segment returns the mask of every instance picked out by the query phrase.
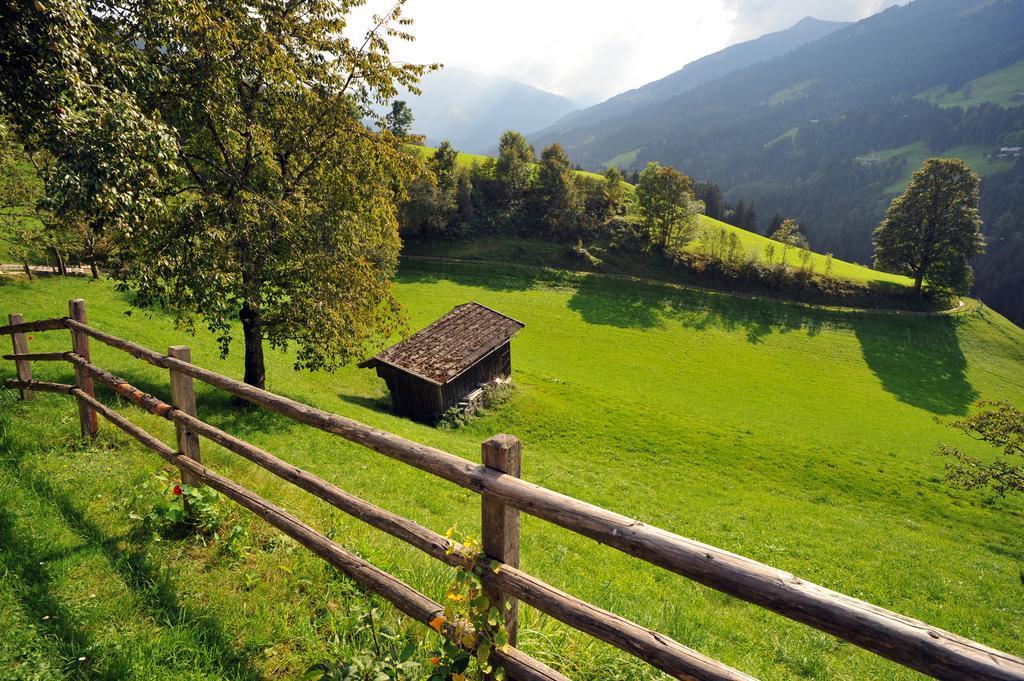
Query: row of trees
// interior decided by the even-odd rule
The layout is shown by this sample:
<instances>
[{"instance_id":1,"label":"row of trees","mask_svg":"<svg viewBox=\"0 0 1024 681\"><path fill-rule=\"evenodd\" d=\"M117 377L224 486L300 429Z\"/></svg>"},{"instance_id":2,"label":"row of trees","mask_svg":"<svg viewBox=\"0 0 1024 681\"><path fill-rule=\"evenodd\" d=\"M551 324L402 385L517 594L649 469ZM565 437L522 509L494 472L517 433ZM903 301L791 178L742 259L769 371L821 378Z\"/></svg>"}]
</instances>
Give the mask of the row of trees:
<instances>
[{"instance_id":1,"label":"row of trees","mask_svg":"<svg viewBox=\"0 0 1024 681\"><path fill-rule=\"evenodd\" d=\"M556 144L545 148L538 158L533 148L519 132L510 131L501 135L498 157L462 167L458 162L458 153L447 141L441 143L410 184L409 197L402 209L402 226L406 236L430 239L463 235L480 230L498 229L560 240L570 240L593 231L609 218L626 210L626 185L620 172L611 168L601 177L587 176L576 172L563 148Z\"/></svg>"},{"instance_id":2,"label":"row of trees","mask_svg":"<svg viewBox=\"0 0 1024 681\"><path fill-rule=\"evenodd\" d=\"M653 162L636 175L632 192L620 172L612 168L599 181L576 172L565 150L557 143L545 148L539 159L523 135L510 130L501 136L498 159L460 169L457 152L446 142L442 143L413 182L403 212L403 225L409 235L426 238L463 234L482 225L498 224L503 231L527 233L566 242L604 232L620 243L622 234L608 227L611 218L629 213L642 228L629 238L645 249L655 248L676 258L697 233L699 215L711 213L701 195L711 201L715 212L743 228L746 220L757 221L753 206L740 201L733 207L726 204L717 186L709 182L696 183L678 170ZM922 293L925 281L934 289L965 291L972 283L971 260L984 251L979 210L979 178L966 163L957 159L929 159L915 174L905 193L893 201L885 219L875 232L875 263L878 268L912 276L916 293ZM799 250L805 261L800 271L810 271L809 242L800 223L777 214L769 224L768 237L782 244L782 269L790 248ZM738 244L711 251L730 252L729 263L738 260Z\"/></svg>"},{"instance_id":3,"label":"row of trees","mask_svg":"<svg viewBox=\"0 0 1024 681\"><path fill-rule=\"evenodd\" d=\"M418 78L432 67L392 62L388 42L412 38L400 1L355 39L349 23L352 4L323 0L269 0L253 5L236 0L158 0L141 4L116 0L13 0L0 7L0 111L16 144L6 144L4 163L19 166L37 158L42 198L24 195L11 202L32 212L10 238L24 241L37 226L44 239L91 239L106 246L109 271L141 306L161 306L187 328L202 322L218 336L225 354L234 336L232 321L240 320L245 343L245 382L264 386L263 344L296 345L296 368L329 369L359 357L403 321L390 284L398 262L397 206L417 166L394 133L370 131L362 122L403 87L415 91Z\"/></svg>"}]
</instances>

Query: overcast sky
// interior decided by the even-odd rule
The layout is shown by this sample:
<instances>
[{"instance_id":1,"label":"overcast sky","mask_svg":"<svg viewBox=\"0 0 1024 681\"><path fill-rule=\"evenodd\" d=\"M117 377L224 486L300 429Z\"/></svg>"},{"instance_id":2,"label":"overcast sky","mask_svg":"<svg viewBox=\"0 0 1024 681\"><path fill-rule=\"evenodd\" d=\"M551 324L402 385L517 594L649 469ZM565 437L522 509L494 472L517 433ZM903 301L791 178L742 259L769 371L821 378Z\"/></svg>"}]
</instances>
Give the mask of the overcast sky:
<instances>
[{"instance_id":1,"label":"overcast sky","mask_svg":"<svg viewBox=\"0 0 1024 681\"><path fill-rule=\"evenodd\" d=\"M406 15L415 20L416 43L393 46L397 58L409 61L442 63L511 78L588 104L667 75L695 59L741 41L791 26L805 16L834 20L858 20L892 4L895 0L629 0L408 0ZM353 26L369 24L369 15L390 7L394 0L372 0L353 17Z\"/></svg>"}]
</instances>

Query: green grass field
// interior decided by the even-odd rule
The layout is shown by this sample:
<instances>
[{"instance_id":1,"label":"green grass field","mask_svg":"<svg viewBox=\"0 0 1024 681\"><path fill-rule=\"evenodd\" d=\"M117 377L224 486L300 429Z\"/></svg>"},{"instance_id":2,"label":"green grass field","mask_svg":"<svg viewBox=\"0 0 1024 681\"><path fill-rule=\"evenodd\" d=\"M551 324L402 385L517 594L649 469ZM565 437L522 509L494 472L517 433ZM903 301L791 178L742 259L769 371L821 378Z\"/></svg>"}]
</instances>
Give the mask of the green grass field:
<instances>
[{"instance_id":1,"label":"green grass field","mask_svg":"<svg viewBox=\"0 0 1024 681\"><path fill-rule=\"evenodd\" d=\"M478 300L527 323L513 343L515 394L510 403L457 431L438 430L393 417L384 410L384 385L371 371L349 368L332 375L292 373L290 354L270 352L268 388L477 461L480 442L496 432L512 432L524 441L524 477L553 489L796 573L808 579L1020 655L1024 653L1024 554L1020 540L1024 502L950 490L941 480L943 461L931 453L941 440L982 451L933 419L965 414L979 397L1024 403L1024 332L987 308L958 317L836 312L587 276L551 279L479 266L406 264L395 287L415 330L465 300ZM252 524L240 555L192 541L152 541L138 534L139 516L153 504L148 482L162 464L104 423L99 440L87 447L77 444L77 413L70 399L50 395L22 404L3 391L0 404L0 677L136 679L294 678L310 664L360 647L347 607L366 598L297 547ZM547 581L764 679L917 678L854 647L526 516L523 523L523 567ZM356 493L439 531L454 525L478 533L478 497L357 446L268 414L237 411L226 397L200 387L200 416ZM186 342L198 364L236 376L241 374L240 342L223 361L208 333L189 338L162 315L126 314L126 298L107 281L50 278L30 283L0 278L0 313L21 312L31 319L65 314L67 298L85 297L93 324L156 349ZM287 507L348 547L439 599L450 573L423 557L205 442L204 462ZM526 608L521 646L576 679L660 679L647 668ZM142 388L167 397L166 373L94 342L94 360ZM169 422L123 407L134 420L172 443ZM33 351L66 349L66 332L33 333ZM36 363L37 378L70 381L67 367ZM13 366L2 363L0 378L13 376ZM414 624L407 635L430 637ZM402 621L385 608L385 620Z\"/></svg>"},{"instance_id":2,"label":"green grass field","mask_svg":"<svg viewBox=\"0 0 1024 681\"><path fill-rule=\"evenodd\" d=\"M769 106L775 106L781 104L803 93L808 88L819 82L818 78L813 78L795 84L788 88L783 89L773 94L769 99Z\"/></svg>"},{"instance_id":3,"label":"green grass field","mask_svg":"<svg viewBox=\"0 0 1024 681\"><path fill-rule=\"evenodd\" d=\"M494 158L484 155L472 154L461 152L457 152L457 165L461 168L470 168L475 164L481 165ZM436 151L434 148L421 146L410 145L405 148L423 161L432 157ZM588 171L581 171L577 170L576 173L581 176L597 180L604 180L602 175Z\"/></svg>"},{"instance_id":4,"label":"green grass field","mask_svg":"<svg viewBox=\"0 0 1024 681\"><path fill-rule=\"evenodd\" d=\"M990 103L1005 107L1024 106L1024 99L1014 97L1018 94L1024 92L1024 59L1012 65L972 80L965 87L950 93L945 86L934 87L921 93L918 97L942 107L960 107L965 108Z\"/></svg>"},{"instance_id":5,"label":"green grass field","mask_svg":"<svg viewBox=\"0 0 1024 681\"><path fill-rule=\"evenodd\" d=\"M506 262L557 267L564 264L565 245L526 239L490 237L463 241L444 241L413 244L416 254L451 258ZM876 270L855 263L851 263L832 258L832 276L863 284L880 284L902 286L910 286L912 282L909 278ZM743 251L755 253L763 259L766 247L774 246L776 263L782 257L781 244L762 236L706 216L701 216L701 227L712 230L721 229L737 234ZM817 273L825 273L827 256L813 252L811 260ZM643 263L635 262L630 264L630 271L640 276L655 276L654 272L645 271ZM799 249L790 249L786 262L795 267L800 267ZM687 250L696 251L701 248L701 240L699 236L685 246Z\"/></svg>"},{"instance_id":6,"label":"green grass field","mask_svg":"<svg viewBox=\"0 0 1024 681\"><path fill-rule=\"evenodd\" d=\"M940 154L930 150L925 142L921 141L909 145L873 152L880 160L885 161L901 158L906 160L902 176L896 181L887 186L884 191L888 194L898 194L903 192L915 171L919 169L925 160L932 157L951 158L959 158L967 162L978 175L982 177L1012 168L1014 161L1002 159L990 159L987 155L992 149L978 145L962 145L946 150Z\"/></svg>"},{"instance_id":7,"label":"green grass field","mask_svg":"<svg viewBox=\"0 0 1024 681\"><path fill-rule=\"evenodd\" d=\"M637 148L632 150L624 152L614 157L602 164L606 168L629 168L634 164L641 150Z\"/></svg>"}]
</instances>

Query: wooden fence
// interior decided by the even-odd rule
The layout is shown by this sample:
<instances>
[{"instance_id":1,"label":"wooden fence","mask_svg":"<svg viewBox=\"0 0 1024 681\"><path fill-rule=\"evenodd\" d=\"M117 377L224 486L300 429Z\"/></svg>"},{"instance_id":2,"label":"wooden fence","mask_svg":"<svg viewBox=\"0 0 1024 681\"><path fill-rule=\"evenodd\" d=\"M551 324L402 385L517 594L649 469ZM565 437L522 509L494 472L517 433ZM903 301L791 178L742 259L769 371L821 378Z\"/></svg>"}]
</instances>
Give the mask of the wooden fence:
<instances>
[{"instance_id":1,"label":"wooden fence","mask_svg":"<svg viewBox=\"0 0 1024 681\"><path fill-rule=\"evenodd\" d=\"M524 680L566 678L516 648L516 601L521 601L585 633L617 647L678 679L738 680L752 678L669 638L567 594L519 569L519 512L531 514L648 562L833 635L907 667L941 679L1024 681L1024 660L915 620L830 590L755 561L639 522L520 479L521 443L510 435L499 435L482 444L482 465L243 383L192 364L187 347L174 346L165 355L95 328L87 324L85 301L72 300L68 317L29 322L14 314L0 334L12 336L14 353L2 356L15 362L17 378L4 382L28 400L35 391L65 393L77 398L82 436L93 437L98 430L98 414L179 468L185 482L208 485L252 512L412 618L455 640L455 623L445 621L441 605L340 546L288 512L201 464L200 438L206 438L364 522L406 542L445 564L476 571L493 602L508 602L509 648L492 651L492 663L505 668L508 678ZM486 562L468 556L459 545L431 530L352 495L329 482L197 418L193 378L297 421L339 436L482 495L482 538ZM172 404L143 392L90 361L89 340L109 345L169 372ZM95 398L94 382L100 382L136 406L172 421L177 429L177 447L170 447ZM31 362L64 361L75 366L76 386L33 381ZM30 353L25 333L69 329L71 352Z\"/></svg>"}]
</instances>

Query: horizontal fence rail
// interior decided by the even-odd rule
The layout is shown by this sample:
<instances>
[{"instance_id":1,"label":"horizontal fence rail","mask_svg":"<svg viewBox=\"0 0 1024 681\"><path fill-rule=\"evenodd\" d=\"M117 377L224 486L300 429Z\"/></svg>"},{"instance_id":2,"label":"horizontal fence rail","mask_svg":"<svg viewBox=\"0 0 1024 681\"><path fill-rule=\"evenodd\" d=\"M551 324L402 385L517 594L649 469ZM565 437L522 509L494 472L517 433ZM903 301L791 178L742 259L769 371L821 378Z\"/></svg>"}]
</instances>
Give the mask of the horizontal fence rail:
<instances>
[{"instance_id":1,"label":"horizontal fence rail","mask_svg":"<svg viewBox=\"0 0 1024 681\"><path fill-rule=\"evenodd\" d=\"M88 337L181 376L194 378L299 422L339 436L478 493L497 502L548 521L716 589L814 627L908 667L941 679L1024 680L1024 660L981 644L809 582L751 559L656 528L448 453L257 388L96 329L82 319L64 318L0 326L0 335L67 328L75 338ZM568 595L508 564L495 571L481 569L451 541L433 531L351 495L337 487L136 388L94 364L82 352L28 353L23 346L5 357L21 365L33 361L68 361L75 367L79 387L22 380L7 381L6 386L26 391L66 392L76 397L81 407L99 413L173 463L284 531L309 532L307 547L347 574L364 574L350 559L361 561L293 517L154 438L106 407L80 386L95 379L139 407L173 421L179 429L205 437L372 526L406 542L446 564L476 570L486 588L520 600L592 636L616 646L680 679L747 679L751 678L664 636ZM557 676L529 676L537 670L514 670L514 660L498 662L515 678L562 678ZM418 620L427 606L421 602L411 613L395 602L395 606ZM334 547L325 556L312 547L323 547L316 535ZM399 588L387 581L366 588ZM539 664L513 648L509 649L534 663ZM279 513L262 514L269 507Z\"/></svg>"}]
</instances>

